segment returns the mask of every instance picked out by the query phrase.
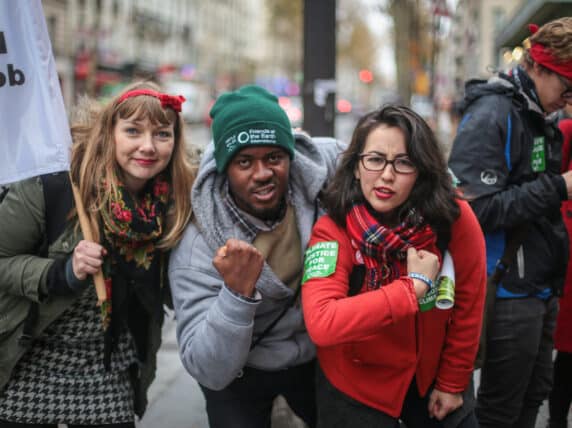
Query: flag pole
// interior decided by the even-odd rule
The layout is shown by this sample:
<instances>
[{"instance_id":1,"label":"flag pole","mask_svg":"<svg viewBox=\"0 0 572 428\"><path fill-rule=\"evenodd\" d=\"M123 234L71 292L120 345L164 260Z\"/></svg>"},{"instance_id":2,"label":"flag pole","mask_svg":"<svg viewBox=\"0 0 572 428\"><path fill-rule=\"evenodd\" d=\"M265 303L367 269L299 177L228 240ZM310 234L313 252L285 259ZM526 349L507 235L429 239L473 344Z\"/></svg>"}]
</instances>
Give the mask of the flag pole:
<instances>
[{"instance_id":1,"label":"flag pole","mask_svg":"<svg viewBox=\"0 0 572 428\"><path fill-rule=\"evenodd\" d=\"M71 173L70 176L70 181L73 193L76 208L82 233L85 239L89 241L94 242L92 230L80 196L79 191L71 178ZM98 306L100 306L107 298L105 285L103 275L101 269L93 276L94 282L98 299Z\"/></svg>"}]
</instances>

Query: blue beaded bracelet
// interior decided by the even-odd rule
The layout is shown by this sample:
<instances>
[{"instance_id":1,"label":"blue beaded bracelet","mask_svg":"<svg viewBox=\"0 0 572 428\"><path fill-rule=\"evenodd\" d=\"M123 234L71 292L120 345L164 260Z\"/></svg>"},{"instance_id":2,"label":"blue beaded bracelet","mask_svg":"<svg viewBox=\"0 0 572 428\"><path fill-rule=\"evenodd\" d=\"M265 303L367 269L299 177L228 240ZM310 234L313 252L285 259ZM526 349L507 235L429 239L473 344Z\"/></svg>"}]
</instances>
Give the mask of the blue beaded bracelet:
<instances>
[{"instance_id":1,"label":"blue beaded bracelet","mask_svg":"<svg viewBox=\"0 0 572 428\"><path fill-rule=\"evenodd\" d=\"M432 280L428 277L422 274L418 273L413 272L408 274L408 276L411 278L420 280L427 284L430 290L433 288L434 284Z\"/></svg>"}]
</instances>

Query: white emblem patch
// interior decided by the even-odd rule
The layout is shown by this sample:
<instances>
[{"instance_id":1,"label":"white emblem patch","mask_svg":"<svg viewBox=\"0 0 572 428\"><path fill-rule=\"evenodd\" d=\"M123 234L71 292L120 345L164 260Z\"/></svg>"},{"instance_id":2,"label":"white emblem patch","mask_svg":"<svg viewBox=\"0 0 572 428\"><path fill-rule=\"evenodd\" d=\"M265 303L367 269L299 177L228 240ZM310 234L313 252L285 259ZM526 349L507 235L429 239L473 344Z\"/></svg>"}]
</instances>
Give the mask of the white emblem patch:
<instances>
[{"instance_id":1,"label":"white emblem patch","mask_svg":"<svg viewBox=\"0 0 572 428\"><path fill-rule=\"evenodd\" d=\"M487 185L492 185L496 184L498 179L497 174L495 171L491 170L483 170L480 177L482 182Z\"/></svg>"}]
</instances>

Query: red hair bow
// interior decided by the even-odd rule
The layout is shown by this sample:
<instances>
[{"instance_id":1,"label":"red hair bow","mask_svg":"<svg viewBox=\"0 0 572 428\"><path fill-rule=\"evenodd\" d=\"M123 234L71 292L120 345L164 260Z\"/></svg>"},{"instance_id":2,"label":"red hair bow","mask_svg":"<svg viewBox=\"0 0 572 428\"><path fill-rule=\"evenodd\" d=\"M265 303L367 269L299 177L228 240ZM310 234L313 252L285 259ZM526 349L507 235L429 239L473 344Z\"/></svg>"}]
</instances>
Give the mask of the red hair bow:
<instances>
[{"instance_id":1,"label":"red hair bow","mask_svg":"<svg viewBox=\"0 0 572 428\"><path fill-rule=\"evenodd\" d=\"M529 25L528 23L528 28L532 36L534 34L538 31L539 27L537 24L530 23Z\"/></svg>"},{"instance_id":2,"label":"red hair bow","mask_svg":"<svg viewBox=\"0 0 572 428\"><path fill-rule=\"evenodd\" d=\"M137 96L144 95L152 96L156 98L160 101L163 108L170 108L179 113L182 111L182 104L185 100L184 96L178 95L171 95L151 90L142 89L125 92L118 100L118 104L122 103L125 99Z\"/></svg>"}]
</instances>

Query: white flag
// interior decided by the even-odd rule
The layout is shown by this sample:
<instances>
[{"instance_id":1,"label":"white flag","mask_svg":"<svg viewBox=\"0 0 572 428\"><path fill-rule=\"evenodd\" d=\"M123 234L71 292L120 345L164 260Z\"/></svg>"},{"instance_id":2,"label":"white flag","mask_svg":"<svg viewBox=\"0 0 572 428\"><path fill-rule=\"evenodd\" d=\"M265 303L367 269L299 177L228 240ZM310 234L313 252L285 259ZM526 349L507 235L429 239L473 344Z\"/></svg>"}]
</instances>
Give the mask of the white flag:
<instances>
[{"instance_id":1,"label":"white flag","mask_svg":"<svg viewBox=\"0 0 572 428\"><path fill-rule=\"evenodd\" d=\"M71 142L70 132L45 20L40 0L17 1L13 0L0 0L0 184L6 184L37 175L69 169L69 153Z\"/></svg>"}]
</instances>

